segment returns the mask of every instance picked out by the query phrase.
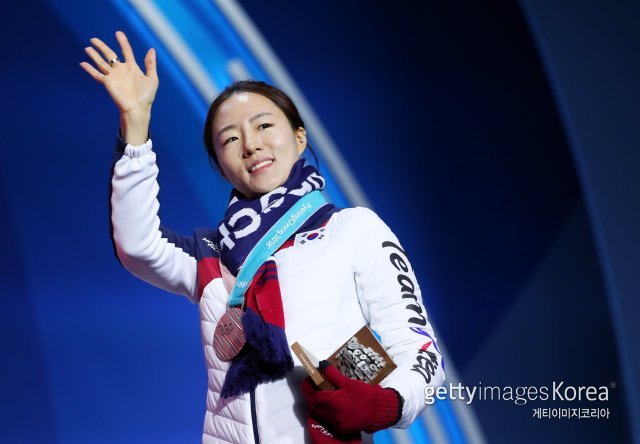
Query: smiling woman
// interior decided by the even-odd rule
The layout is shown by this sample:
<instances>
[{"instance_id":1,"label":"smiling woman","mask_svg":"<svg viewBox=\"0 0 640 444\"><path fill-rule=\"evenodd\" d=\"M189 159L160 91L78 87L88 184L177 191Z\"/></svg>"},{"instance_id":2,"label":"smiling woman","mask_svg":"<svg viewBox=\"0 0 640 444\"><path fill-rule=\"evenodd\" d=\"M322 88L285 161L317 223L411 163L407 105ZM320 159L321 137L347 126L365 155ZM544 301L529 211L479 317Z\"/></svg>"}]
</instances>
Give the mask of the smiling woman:
<instances>
[{"instance_id":1,"label":"smiling woman","mask_svg":"<svg viewBox=\"0 0 640 444\"><path fill-rule=\"evenodd\" d=\"M238 81L226 88L214 101L210 107L204 126L204 143L211 163L220 171L223 176L248 197L263 194L276 188L284 182L293 164L308 146L315 159L315 154L307 142L305 125L295 105L285 93L263 82L251 81ZM229 175L233 168L233 159L239 157L252 159L247 172L251 173L276 161L277 179L278 184L269 184L265 187L251 191L235 181ZM260 177L255 183L266 182L267 177ZM212 130L218 127L217 134Z\"/></svg>"},{"instance_id":2,"label":"smiling woman","mask_svg":"<svg viewBox=\"0 0 640 444\"><path fill-rule=\"evenodd\" d=\"M293 130L284 114L272 101L261 95L254 93L237 93L226 100L214 111L213 128L223 128L218 131L213 142L215 155L218 160L222 175L239 191L246 197L253 198L274 190L285 182L294 164L299 158L306 146L306 133L303 126Z\"/></svg>"},{"instance_id":3,"label":"smiling woman","mask_svg":"<svg viewBox=\"0 0 640 444\"><path fill-rule=\"evenodd\" d=\"M365 208L337 208L323 198L324 178L300 156L308 146L305 126L294 104L283 91L259 81L247 80L231 84L212 103L204 127L204 142L211 161L234 187L226 211L216 228L196 228L193 237L180 236L161 224L158 214L158 170L151 140L147 138L152 105L158 85L154 50L149 50L145 58L146 74L140 70L124 33L116 33L125 61L99 39L90 40L95 48L85 50L96 66L81 62L83 69L105 87L120 109L122 133L117 146L112 179L111 216L116 254L125 268L142 279L167 291L183 295L199 307L208 378L208 389L202 442L357 442L370 439L371 433L388 427L408 427L424 407L425 387L437 387L444 382L444 363L422 301L421 292L408 257L395 235L375 213ZM300 362L291 354L290 345L298 341L316 356L328 356L365 324L375 330L397 367L377 386L349 379L324 361L320 367L336 390L320 392L306 376Z\"/></svg>"}]
</instances>

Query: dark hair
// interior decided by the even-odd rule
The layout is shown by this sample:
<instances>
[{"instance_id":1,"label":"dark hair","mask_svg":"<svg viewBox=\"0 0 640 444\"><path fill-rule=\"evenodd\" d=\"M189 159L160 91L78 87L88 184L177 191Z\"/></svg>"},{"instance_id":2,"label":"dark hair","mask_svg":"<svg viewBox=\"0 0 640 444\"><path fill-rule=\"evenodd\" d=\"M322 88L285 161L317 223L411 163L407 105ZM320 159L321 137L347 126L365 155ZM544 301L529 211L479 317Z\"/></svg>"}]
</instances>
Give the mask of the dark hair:
<instances>
[{"instance_id":1,"label":"dark hair","mask_svg":"<svg viewBox=\"0 0 640 444\"><path fill-rule=\"evenodd\" d=\"M204 127L204 142L205 148L209 157L209 162L213 169L221 170L219 163L214 147L212 130L212 125L215 114L217 110L222 103L233 95L244 92L249 92L259 94L272 101L284 114L288 120L294 132L300 127L305 128L304 122L299 113L298 109L288 95L281 90L262 81L250 80L240 80L233 83L225 88L215 99L210 106L206 119ZM315 160L316 166L318 163L317 156L309 144L306 146L311 152Z\"/></svg>"}]
</instances>

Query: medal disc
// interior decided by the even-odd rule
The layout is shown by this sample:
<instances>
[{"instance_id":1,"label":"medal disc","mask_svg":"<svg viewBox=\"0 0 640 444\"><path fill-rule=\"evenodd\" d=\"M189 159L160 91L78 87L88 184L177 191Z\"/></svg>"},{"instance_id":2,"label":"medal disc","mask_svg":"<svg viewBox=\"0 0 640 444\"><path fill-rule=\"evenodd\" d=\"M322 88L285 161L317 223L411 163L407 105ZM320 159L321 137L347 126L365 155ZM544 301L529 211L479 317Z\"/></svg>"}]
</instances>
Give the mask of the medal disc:
<instances>
[{"instance_id":1,"label":"medal disc","mask_svg":"<svg viewBox=\"0 0 640 444\"><path fill-rule=\"evenodd\" d=\"M245 343L245 338L241 318L244 312L239 308L228 308L226 312L220 319L215 329L213 341L213 347L216 354L219 359L226 362L231 361L241 350Z\"/></svg>"}]
</instances>

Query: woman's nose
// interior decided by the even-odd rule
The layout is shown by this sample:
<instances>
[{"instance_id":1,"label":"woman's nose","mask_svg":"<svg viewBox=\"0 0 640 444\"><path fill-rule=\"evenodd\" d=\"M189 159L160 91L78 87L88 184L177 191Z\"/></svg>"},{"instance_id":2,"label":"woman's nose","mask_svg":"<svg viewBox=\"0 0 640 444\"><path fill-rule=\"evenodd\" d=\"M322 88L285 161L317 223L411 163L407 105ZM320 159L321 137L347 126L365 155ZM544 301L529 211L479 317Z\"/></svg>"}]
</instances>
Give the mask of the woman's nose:
<instances>
[{"instance_id":1,"label":"woman's nose","mask_svg":"<svg viewBox=\"0 0 640 444\"><path fill-rule=\"evenodd\" d=\"M259 149L259 141L257 137L253 136L246 136L245 141L244 147L244 151L245 155L249 155L253 153L257 150Z\"/></svg>"}]
</instances>

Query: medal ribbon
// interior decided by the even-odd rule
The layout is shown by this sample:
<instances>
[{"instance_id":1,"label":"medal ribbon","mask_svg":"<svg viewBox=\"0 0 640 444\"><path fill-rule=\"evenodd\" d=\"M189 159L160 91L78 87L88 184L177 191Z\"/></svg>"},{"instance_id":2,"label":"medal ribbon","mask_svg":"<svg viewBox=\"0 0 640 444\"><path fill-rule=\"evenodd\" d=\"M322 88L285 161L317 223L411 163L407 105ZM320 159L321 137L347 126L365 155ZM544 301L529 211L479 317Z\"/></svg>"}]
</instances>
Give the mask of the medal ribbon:
<instances>
[{"instance_id":1,"label":"medal ribbon","mask_svg":"<svg viewBox=\"0 0 640 444\"><path fill-rule=\"evenodd\" d=\"M276 222L256 244L246 258L237 277L228 302L228 307L238 307L243 305L244 295L259 267L293 234L297 232L314 213L328 202L319 190L315 190L301 197L299 201Z\"/></svg>"}]
</instances>

